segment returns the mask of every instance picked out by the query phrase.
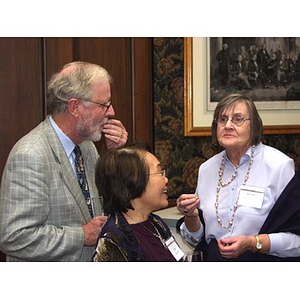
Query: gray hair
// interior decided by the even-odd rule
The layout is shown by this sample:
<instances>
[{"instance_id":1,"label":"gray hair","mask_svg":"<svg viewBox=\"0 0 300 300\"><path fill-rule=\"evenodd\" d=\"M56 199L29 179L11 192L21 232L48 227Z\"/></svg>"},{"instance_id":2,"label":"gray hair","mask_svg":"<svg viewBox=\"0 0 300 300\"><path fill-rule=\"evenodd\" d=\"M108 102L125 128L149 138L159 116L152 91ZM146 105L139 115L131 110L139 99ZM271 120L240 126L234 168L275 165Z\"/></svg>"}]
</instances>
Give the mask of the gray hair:
<instances>
[{"instance_id":1,"label":"gray hair","mask_svg":"<svg viewBox=\"0 0 300 300\"><path fill-rule=\"evenodd\" d=\"M238 103L242 102L246 104L250 115L251 137L250 137L252 145L256 145L260 143L262 138L263 130L263 123L261 118L253 101L248 98L244 95L236 93L237 94L231 94L220 100L217 105L215 109L212 124L212 141L214 145L219 145L217 138L217 125L216 121L221 114L228 108L234 107Z\"/></svg>"},{"instance_id":2,"label":"gray hair","mask_svg":"<svg viewBox=\"0 0 300 300\"><path fill-rule=\"evenodd\" d=\"M65 65L60 72L53 75L48 82L47 93L47 112L50 114L54 114L66 111L69 99L74 98L91 101L92 95L92 89L94 85L107 81L112 82L112 78L108 72L102 67L96 64L80 61L75 61ZM87 101L85 105L90 105Z\"/></svg>"}]
</instances>

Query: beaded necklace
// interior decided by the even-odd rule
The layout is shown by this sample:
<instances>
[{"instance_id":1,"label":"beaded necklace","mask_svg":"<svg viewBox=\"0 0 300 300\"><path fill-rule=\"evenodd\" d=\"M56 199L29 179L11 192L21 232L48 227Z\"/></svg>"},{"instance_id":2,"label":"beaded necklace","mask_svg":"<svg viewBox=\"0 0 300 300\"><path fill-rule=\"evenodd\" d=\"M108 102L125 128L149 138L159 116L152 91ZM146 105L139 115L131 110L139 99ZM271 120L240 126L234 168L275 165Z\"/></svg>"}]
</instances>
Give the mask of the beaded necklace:
<instances>
[{"instance_id":1,"label":"beaded necklace","mask_svg":"<svg viewBox=\"0 0 300 300\"><path fill-rule=\"evenodd\" d=\"M229 185L236 177L239 166L239 165L236 167L234 172L231 178L227 183L223 183L222 180L223 173L224 169L224 164L225 158L223 154L222 159L220 164L219 173L219 178L218 182L216 198L215 207L217 220L221 227L225 229L226 229L230 228L233 224L234 219L236 211L238 207L238 196L234 206L232 215L228 225L223 225L222 221L219 215L219 195L221 187L224 187ZM254 153L255 145L253 145L251 151L251 155L249 164L247 172L244 179L243 185L245 185L247 181L249 178L250 171L253 163L254 157Z\"/></svg>"}]
</instances>

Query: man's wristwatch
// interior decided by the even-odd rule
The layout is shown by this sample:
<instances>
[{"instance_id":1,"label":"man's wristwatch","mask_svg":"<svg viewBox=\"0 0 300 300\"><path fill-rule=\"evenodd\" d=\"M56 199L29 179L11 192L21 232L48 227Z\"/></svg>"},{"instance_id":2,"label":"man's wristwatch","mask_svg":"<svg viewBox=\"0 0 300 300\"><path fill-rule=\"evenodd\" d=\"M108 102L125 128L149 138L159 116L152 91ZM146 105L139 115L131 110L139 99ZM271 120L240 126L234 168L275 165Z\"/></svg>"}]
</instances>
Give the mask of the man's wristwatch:
<instances>
[{"instance_id":1,"label":"man's wristwatch","mask_svg":"<svg viewBox=\"0 0 300 300\"><path fill-rule=\"evenodd\" d=\"M255 235L256 241L256 248L258 252L262 249L262 245L261 241L259 237L259 235Z\"/></svg>"}]
</instances>

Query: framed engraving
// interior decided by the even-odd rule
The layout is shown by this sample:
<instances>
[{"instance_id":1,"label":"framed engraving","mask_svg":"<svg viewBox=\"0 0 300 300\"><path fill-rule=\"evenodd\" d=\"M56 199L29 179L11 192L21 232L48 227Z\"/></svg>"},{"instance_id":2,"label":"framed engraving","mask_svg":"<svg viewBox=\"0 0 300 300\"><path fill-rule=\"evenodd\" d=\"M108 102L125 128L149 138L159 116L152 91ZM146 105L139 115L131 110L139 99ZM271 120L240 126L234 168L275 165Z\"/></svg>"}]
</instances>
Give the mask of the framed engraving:
<instances>
[{"instance_id":1,"label":"framed engraving","mask_svg":"<svg viewBox=\"0 0 300 300\"><path fill-rule=\"evenodd\" d=\"M211 136L211 127L213 112L219 100L230 93L241 93L253 100L258 109L264 125L264 134L285 134L300 133L300 38L267 38L262 37L256 38L214 38L201 37L197 38L184 38L184 78L185 82L184 97L185 136ZM266 64L267 70L254 72L251 66L263 63L258 58L261 54L263 49L267 54ZM245 66L244 77L239 77L235 65L241 60ZM273 59L277 59L277 67L271 68ZM281 69L281 65L287 65L287 59L289 69ZM227 58L225 68L220 64ZM299 62L299 74L297 64Z\"/></svg>"}]
</instances>

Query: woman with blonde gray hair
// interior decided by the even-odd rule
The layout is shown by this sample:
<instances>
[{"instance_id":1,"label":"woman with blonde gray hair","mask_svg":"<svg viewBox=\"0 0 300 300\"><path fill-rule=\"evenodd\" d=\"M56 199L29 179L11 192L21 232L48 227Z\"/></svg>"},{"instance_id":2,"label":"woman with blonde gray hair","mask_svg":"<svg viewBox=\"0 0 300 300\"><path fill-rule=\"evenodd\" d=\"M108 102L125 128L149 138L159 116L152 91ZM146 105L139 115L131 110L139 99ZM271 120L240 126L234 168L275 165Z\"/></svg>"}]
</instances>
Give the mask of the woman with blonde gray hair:
<instances>
[{"instance_id":1,"label":"woman with blonde gray hair","mask_svg":"<svg viewBox=\"0 0 300 300\"><path fill-rule=\"evenodd\" d=\"M212 141L222 148L220 152L201 165L199 169L197 186L195 194L183 194L177 200L177 209L185 215L178 224L182 235L188 242L204 252L204 261L261 261L300 260L300 180L295 174L294 161L284 154L276 149L261 143L263 128L263 124L253 101L240 94L232 94L219 101L215 109L212 124Z\"/></svg>"}]
</instances>

